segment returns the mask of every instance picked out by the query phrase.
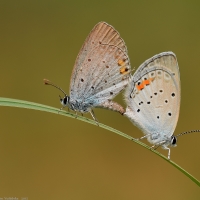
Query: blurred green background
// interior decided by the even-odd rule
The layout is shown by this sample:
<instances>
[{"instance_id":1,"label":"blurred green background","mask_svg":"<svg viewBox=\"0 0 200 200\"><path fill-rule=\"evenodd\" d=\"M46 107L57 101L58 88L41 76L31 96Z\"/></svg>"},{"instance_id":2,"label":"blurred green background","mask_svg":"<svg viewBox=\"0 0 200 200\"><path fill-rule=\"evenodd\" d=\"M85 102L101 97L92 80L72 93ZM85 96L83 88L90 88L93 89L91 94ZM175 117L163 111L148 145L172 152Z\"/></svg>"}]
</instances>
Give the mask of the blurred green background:
<instances>
[{"instance_id":1,"label":"blurred green background","mask_svg":"<svg viewBox=\"0 0 200 200\"><path fill-rule=\"evenodd\" d=\"M120 33L128 47L132 68L136 68L145 60L158 53L171 50L176 53L180 67L181 77L181 111L175 134L188 130L200 128L199 112L200 92L198 88L200 73L200 2L179 0L157 1L103 0L99 1L39 0L30 1L0 0L0 96L30 101L44 104L59 108L61 107L58 96L60 92L53 88L43 85L43 77L51 80L68 92L70 78L75 59L86 37L95 24L101 21L105 21L114 26ZM0 197L26 197L39 200L48 199L92 200L113 199L117 200L126 199L155 199L170 200L179 199L185 200L192 199L200 199L200 190L194 183L172 166L149 151L113 133L77 120L53 114L30 110L6 107L0 107ZM180 138L177 148L171 149L171 159L200 180L200 133L195 133ZM142 137L142 132L132 125L130 121L116 113L107 110L95 109L95 113L99 121L124 132L134 137ZM123 104L122 95L118 95L116 101ZM161 153L167 155L167 151L159 149Z\"/></svg>"}]
</instances>

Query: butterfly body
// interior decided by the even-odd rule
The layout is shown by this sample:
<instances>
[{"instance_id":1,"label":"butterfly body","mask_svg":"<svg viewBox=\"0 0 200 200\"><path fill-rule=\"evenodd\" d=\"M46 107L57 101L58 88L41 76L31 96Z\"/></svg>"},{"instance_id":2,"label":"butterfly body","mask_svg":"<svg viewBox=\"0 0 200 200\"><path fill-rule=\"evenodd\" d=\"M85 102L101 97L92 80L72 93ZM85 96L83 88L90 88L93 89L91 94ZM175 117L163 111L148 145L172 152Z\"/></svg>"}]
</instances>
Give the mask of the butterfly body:
<instances>
[{"instance_id":1,"label":"butterfly body","mask_svg":"<svg viewBox=\"0 0 200 200\"><path fill-rule=\"evenodd\" d=\"M82 113L88 112L90 111L89 107L93 105L91 103L90 106L88 104L81 102L80 102L76 100L72 100L71 101L70 96L65 96L65 97L60 99L60 101L63 106L63 107L67 107L72 110L74 111L78 111Z\"/></svg>"}]
</instances>

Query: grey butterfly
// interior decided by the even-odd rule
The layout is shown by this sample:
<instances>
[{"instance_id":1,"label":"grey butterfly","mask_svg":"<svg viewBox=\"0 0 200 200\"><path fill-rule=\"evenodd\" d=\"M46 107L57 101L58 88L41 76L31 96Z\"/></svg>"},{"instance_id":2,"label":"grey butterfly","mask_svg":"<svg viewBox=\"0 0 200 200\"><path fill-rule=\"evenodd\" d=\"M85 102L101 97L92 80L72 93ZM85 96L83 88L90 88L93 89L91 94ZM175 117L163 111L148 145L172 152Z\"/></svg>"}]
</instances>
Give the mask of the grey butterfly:
<instances>
[{"instance_id":1,"label":"grey butterfly","mask_svg":"<svg viewBox=\"0 0 200 200\"><path fill-rule=\"evenodd\" d=\"M155 146L161 146L168 151L168 157L170 160L170 150L169 145L176 147L177 137L173 135L178 120L180 107L180 76L178 64L176 56L173 52L164 52L154 56L143 63L139 67L133 76L125 92L125 100L127 104L126 112L123 114L126 116L139 128L142 130L145 136L139 139L147 138L147 140Z\"/></svg>"},{"instance_id":2,"label":"grey butterfly","mask_svg":"<svg viewBox=\"0 0 200 200\"><path fill-rule=\"evenodd\" d=\"M118 93L124 89L130 80L130 76L131 68L126 46L123 40L120 36L118 32L110 25L105 22L100 22L93 28L89 35L86 39L78 55L76 60L71 77L70 86L70 94L69 96L59 87L48 80L44 78L44 83L48 85L52 85L60 90L64 93L64 98L60 97L60 101L63 106L63 108L67 106L70 109L75 111L76 113L79 112L83 113L90 112L94 120L97 122L97 120L92 109L93 107L97 107L109 109L123 114L124 110L122 106L112 100Z\"/></svg>"}]
</instances>

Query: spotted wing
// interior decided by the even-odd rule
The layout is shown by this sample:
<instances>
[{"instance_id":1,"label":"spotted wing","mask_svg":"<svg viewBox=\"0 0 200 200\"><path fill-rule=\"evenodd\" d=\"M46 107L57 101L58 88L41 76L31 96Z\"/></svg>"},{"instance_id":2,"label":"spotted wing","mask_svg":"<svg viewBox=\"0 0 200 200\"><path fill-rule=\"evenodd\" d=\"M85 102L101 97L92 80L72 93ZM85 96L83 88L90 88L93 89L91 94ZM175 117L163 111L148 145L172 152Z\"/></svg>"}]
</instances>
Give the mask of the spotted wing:
<instances>
[{"instance_id":1,"label":"spotted wing","mask_svg":"<svg viewBox=\"0 0 200 200\"><path fill-rule=\"evenodd\" d=\"M115 96L127 85L130 71L130 62L127 53L127 49L123 40L120 36L118 32L111 26L104 22L99 22L93 29L87 38L81 49L76 61L73 71L71 79L70 88L70 97L75 100L88 103L92 100L91 104L97 104L97 105L105 99L111 99ZM94 102L95 98L97 100Z\"/></svg>"},{"instance_id":2,"label":"spotted wing","mask_svg":"<svg viewBox=\"0 0 200 200\"><path fill-rule=\"evenodd\" d=\"M152 143L156 144L161 141L165 140L166 136L168 139L173 133L175 129L178 119L180 106L180 77L178 64L176 56L173 52L164 52L154 56L143 63L138 69L133 76L132 80L126 90L125 95L125 100L127 104L127 107L125 115L137 126L146 134L154 134L155 138L149 137L148 140Z\"/></svg>"}]
</instances>

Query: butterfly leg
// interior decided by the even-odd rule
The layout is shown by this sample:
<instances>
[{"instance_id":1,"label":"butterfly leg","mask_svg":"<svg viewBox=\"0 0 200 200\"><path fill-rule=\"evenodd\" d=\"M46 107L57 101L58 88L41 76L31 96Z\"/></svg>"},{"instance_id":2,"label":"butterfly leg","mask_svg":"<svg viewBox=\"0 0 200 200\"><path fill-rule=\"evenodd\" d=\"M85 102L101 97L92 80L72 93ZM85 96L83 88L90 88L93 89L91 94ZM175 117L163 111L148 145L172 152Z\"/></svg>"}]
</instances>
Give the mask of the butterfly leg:
<instances>
[{"instance_id":1,"label":"butterfly leg","mask_svg":"<svg viewBox=\"0 0 200 200\"><path fill-rule=\"evenodd\" d=\"M78 116L77 111L75 111L75 118L79 117Z\"/></svg>"},{"instance_id":2,"label":"butterfly leg","mask_svg":"<svg viewBox=\"0 0 200 200\"><path fill-rule=\"evenodd\" d=\"M154 145L150 147L151 150L155 150L160 146Z\"/></svg>"},{"instance_id":3,"label":"butterfly leg","mask_svg":"<svg viewBox=\"0 0 200 200\"><path fill-rule=\"evenodd\" d=\"M151 150L155 150L159 147L165 143L165 141L163 141L161 142L156 144L150 147Z\"/></svg>"},{"instance_id":4,"label":"butterfly leg","mask_svg":"<svg viewBox=\"0 0 200 200\"><path fill-rule=\"evenodd\" d=\"M99 123L96 117L95 116L94 112L91 108L91 111L89 111L92 117L97 124L98 127L99 125Z\"/></svg>"},{"instance_id":5,"label":"butterfly leg","mask_svg":"<svg viewBox=\"0 0 200 200\"><path fill-rule=\"evenodd\" d=\"M62 111L64 107L61 107L58 112L59 115L60 111Z\"/></svg>"},{"instance_id":6,"label":"butterfly leg","mask_svg":"<svg viewBox=\"0 0 200 200\"><path fill-rule=\"evenodd\" d=\"M151 149L155 150L162 145L163 145L167 142L166 141L162 141L152 146ZM164 145L163 147L165 147Z\"/></svg>"},{"instance_id":7,"label":"butterfly leg","mask_svg":"<svg viewBox=\"0 0 200 200\"><path fill-rule=\"evenodd\" d=\"M166 146L165 145L166 141L163 141L159 143L155 145L154 145L149 149L155 150L160 146L162 145L162 148L166 150L168 150L168 158L170 161L170 148L169 148Z\"/></svg>"},{"instance_id":8,"label":"butterfly leg","mask_svg":"<svg viewBox=\"0 0 200 200\"><path fill-rule=\"evenodd\" d=\"M154 145L153 148L155 150L161 145Z\"/></svg>"},{"instance_id":9,"label":"butterfly leg","mask_svg":"<svg viewBox=\"0 0 200 200\"><path fill-rule=\"evenodd\" d=\"M152 134L148 134L140 138L137 138L137 140L141 140L148 137L149 136L153 135Z\"/></svg>"},{"instance_id":10,"label":"butterfly leg","mask_svg":"<svg viewBox=\"0 0 200 200\"><path fill-rule=\"evenodd\" d=\"M167 147L163 145L163 147L162 145L163 149L168 150L168 158L170 161L170 148Z\"/></svg>"}]
</instances>

